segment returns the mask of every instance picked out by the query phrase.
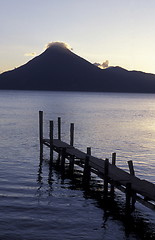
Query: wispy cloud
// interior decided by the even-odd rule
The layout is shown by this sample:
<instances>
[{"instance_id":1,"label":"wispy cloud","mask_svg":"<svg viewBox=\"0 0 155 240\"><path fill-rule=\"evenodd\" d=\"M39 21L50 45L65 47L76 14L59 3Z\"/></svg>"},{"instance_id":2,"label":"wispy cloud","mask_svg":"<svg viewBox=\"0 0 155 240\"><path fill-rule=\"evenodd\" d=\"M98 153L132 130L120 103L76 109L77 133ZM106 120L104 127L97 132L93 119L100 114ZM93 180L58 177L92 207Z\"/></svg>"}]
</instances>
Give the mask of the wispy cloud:
<instances>
[{"instance_id":1,"label":"wispy cloud","mask_svg":"<svg viewBox=\"0 0 155 240\"><path fill-rule=\"evenodd\" d=\"M36 56L36 52L31 52L33 53L26 53L23 55L27 57L32 56Z\"/></svg>"},{"instance_id":2,"label":"wispy cloud","mask_svg":"<svg viewBox=\"0 0 155 240\"><path fill-rule=\"evenodd\" d=\"M106 61L102 63L103 64L97 63L95 61L94 65L102 69L108 68L109 64L109 61L107 59Z\"/></svg>"}]
</instances>

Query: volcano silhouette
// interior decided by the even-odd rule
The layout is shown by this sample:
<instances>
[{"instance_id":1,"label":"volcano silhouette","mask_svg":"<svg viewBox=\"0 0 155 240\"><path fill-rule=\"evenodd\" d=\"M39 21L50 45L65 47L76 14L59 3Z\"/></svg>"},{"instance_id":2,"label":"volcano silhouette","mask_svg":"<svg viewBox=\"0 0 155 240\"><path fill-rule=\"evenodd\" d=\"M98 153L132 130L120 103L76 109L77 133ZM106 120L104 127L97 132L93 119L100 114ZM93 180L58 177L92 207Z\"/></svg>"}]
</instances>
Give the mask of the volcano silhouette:
<instances>
[{"instance_id":1,"label":"volcano silhouette","mask_svg":"<svg viewBox=\"0 0 155 240\"><path fill-rule=\"evenodd\" d=\"M13 70L5 72L0 75L0 89L32 90L39 90L62 91L89 91L112 92L142 92L155 93L155 75L136 71L128 71L122 68L118 67L112 67L105 69L101 69L92 64L74 53L65 47L53 45L47 48L43 53L29 61L29 62Z\"/></svg>"}]
</instances>

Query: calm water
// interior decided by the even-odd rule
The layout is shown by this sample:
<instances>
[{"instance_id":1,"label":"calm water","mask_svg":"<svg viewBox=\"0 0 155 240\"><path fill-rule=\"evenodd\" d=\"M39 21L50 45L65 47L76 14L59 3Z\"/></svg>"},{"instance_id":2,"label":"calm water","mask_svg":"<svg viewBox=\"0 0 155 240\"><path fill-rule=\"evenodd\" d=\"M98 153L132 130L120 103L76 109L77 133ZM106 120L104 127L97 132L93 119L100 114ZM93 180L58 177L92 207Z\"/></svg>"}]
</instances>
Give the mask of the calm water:
<instances>
[{"instance_id":1,"label":"calm water","mask_svg":"<svg viewBox=\"0 0 155 240\"><path fill-rule=\"evenodd\" d=\"M155 183L155 95L139 94L86 93L58 92L48 92L0 91L0 187L0 240L10 239L14 240L46 240L50 239L54 240L59 239L71 240L82 239L96 240L105 239L127 240L144 239L155 239L155 217L154 213L136 202L136 211L132 214L130 218L126 219L124 215L124 196L117 190L113 206L105 207L103 203L97 195L93 192L85 192L77 182L80 175L77 170L75 182L68 178L62 179L60 173L55 170L49 171L49 150L45 148L44 157L44 161L40 165L39 156L38 131L38 111L43 110L45 114L44 117L44 136L48 137L48 128L49 120L54 120L54 124L57 125L57 117L62 117L62 139L69 142L69 126L71 122L75 122L75 145L85 151L87 147L92 147L92 154L98 157L111 159L111 152L117 152L117 165L128 171L127 161L133 159L136 175Z\"/></svg>"}]
</instances>

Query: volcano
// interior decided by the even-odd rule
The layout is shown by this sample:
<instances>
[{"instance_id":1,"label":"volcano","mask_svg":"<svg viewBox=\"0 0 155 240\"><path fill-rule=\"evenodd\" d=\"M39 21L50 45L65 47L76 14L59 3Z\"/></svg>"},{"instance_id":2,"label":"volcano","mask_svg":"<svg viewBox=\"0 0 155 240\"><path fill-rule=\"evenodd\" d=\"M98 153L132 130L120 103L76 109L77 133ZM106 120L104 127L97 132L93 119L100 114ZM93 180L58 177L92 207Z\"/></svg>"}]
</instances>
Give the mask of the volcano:
<instances>
[{"instance_id":1,"label":"volcano","mask_svg":"<svg viewBox=\"0 0 155 240\"><path fill-rule=\"evenodd\" d=\"M25 64L13 70L5 72L0 75L0 89L28 90L38 90L61 91L89 91L112 92L140 92L155 93L155 75L147 73L135 71L128 71L122 68L118 67L112 67L105 69L101 69L86 60L75 54L70 50L63 46L54 44L49 47L41 54L31 60Z\"/></svg>"}]
</instances>

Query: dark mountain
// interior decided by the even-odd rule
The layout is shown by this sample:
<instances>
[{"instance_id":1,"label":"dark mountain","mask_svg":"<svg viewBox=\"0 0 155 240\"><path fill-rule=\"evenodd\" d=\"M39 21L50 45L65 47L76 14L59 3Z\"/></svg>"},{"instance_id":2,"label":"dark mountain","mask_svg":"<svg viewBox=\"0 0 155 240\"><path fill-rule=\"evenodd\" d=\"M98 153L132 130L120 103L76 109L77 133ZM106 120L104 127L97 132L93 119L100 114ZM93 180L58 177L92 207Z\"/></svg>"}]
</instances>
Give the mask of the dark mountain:
<instances>
[{"instance_id":1,"label":"dark mountain","mask_svg":"<svg viewBox=\"0 0 155 240\"><path fill-rule=\"evenodd\" d=\"M60 46L53 45L48 48L40 55L34 58L30 61L22 66L10 71L0 74L0 89L35 90L46 90L73 91L93 91L126 92L142 92L155 93L155 75L141 72L133 71L128 71L119 67L112 67L102 70L80 57L75 54L68 49Z\"/></svg>"}]
</instances>

